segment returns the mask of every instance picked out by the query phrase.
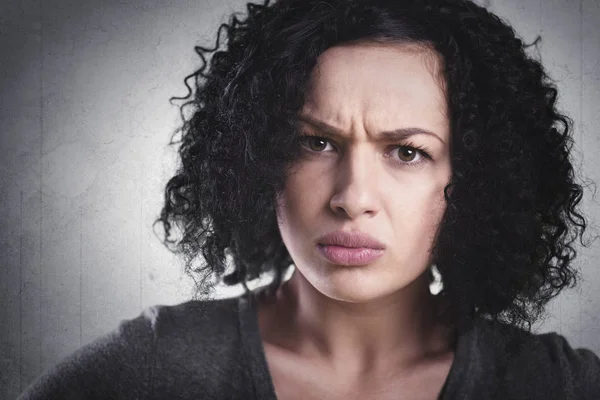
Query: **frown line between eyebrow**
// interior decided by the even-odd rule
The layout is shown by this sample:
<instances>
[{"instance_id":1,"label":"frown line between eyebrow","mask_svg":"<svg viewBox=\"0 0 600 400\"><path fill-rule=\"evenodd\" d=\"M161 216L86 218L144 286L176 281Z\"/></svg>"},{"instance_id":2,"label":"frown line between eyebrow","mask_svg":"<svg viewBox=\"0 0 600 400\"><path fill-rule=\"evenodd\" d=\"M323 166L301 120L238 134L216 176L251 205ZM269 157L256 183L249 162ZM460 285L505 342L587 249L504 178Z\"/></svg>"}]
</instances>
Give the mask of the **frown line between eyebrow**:
<instances>
[{"instance_id":1,"label":"frown line between eyebrow","mask_svg":"<svg viewBox=\"0 0 600 400\"><path fill-rule=\"evenodd\" d=\"M404 140L411 136L422 134L432 136L439 140L440 142L445 143L438 135L430 131L416 127L408 127L404 128L400 128L393 130L380 132L377 139L382 139L394 141L399 141ZM305 114L297 115L299 120L308 124L321 131L339 136L343 136L343 132L337 128L330 125L323 121L314 118Z\"/></svg>"}]
</instances>

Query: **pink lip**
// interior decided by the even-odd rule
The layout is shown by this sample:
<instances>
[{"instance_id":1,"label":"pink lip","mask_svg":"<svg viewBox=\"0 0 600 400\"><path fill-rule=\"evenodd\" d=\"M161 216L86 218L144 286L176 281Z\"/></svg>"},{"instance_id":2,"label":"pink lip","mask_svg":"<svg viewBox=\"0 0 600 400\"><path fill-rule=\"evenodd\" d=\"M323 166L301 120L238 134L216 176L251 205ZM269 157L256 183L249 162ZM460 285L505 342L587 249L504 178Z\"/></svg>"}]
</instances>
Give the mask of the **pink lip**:
<instances>
[{"instance_id":1,"label":"pink lip","mask_svg":"<svg viewBox=\"0 0 600 400\"><path fill-rule=\"evenodd\" d=\"M339 230L327 234L318 239L318 244L340 246L354 248L385 249L385 245L369 235L362 232L346 232Z\"/></svg>"},{"instance_id":2,"label":"pink lip","mask_svg":"<svg viewBox=\"0 0 600 400\"><path fill-rule=\"evenodd\" d=\"M321 254L331 263L341 265L364 265L369 263L382 256L385 250L362 247L363 248L351 248L333 245L323 245L319 244L317 247Z\"/></svg>"},{"instance_id":3,"label":"pink lip","mask_svg":"<svg viewBox=\"0 0 600 400\"><path fill-rule=\"evenodd\" d=\"M340 265L364 265L369 263L382 256L385 251L385 245L369 235L362 232L346 232L339 230L322 236L318 241L317 247L319 251L329 262Z\"/></svg>"}]
</instances>

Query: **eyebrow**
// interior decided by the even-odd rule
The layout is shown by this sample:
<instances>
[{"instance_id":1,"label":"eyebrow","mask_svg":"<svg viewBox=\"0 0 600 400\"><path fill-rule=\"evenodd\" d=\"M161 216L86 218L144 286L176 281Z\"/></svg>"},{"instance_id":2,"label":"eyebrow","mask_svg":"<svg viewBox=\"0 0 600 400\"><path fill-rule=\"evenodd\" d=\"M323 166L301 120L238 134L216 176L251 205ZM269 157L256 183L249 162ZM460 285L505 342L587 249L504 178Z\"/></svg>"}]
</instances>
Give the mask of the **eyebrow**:
<instances>
[{"instance_id":1,"label":"eyebrow","mask_svg":"<svg viewBox=\"0 0 600 400\"><path fill-rule=\"evenodd\" d=\"M438 135L430 131L416 127L408 127L404 128L400 128L389 131L380 132L379 138L388 140L399 141L404 140L413 135L428 135L434 137L443 143L445 143ZM306 123L323 132L339 136L343 136L343 131L326 123L326 122L316 119L308 115L301 114L297 116L299 120Z\"/></svg>"}]
</instances>

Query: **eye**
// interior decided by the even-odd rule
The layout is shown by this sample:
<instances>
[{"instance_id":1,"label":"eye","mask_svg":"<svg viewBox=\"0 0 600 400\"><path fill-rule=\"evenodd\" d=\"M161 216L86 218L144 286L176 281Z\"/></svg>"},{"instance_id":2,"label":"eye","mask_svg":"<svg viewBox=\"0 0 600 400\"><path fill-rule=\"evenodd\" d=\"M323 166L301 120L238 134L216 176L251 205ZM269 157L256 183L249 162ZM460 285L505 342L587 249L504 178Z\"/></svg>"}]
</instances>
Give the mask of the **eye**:
<instances>
[{"instance_id":1,"label":"eye","mask_svg":"<svg viewBox=\"0 0 600 400\"><path fill-rule=\"evenodd\" d=\"M432 159L428 151L423 147L416 146L412 143L405 143L405 144L397 146L400 163L409 166L419 166L423 163L427 161ZM417 161L414 161L417 156L418 155Z\"/></svg>"},{"instance_id":2,"label":"eye","mask_svg":"<svg viewBox=\"0 0 600 400\"><path fill-rule=\"evenodd\" d=\"M302 137L302 141L308 143L308 145L309 149L316 152L320 152L324 151L324 147L329 143L327 139L325 138L312 135L306 135Z\"/></svg>"},{"instance_id":3,"label":"eye","mask_svg":"<svg viewBox=\"0 0 600 400\"><path fill-rule=\"evenodd\" d=\"M410 147L406 146L401 146L399 147L399 151L398 153L400 158L403 162L407 162L409 163L413 161L417 155L417 151L414 149ZM405 158L402 157L407 157Z\"/></svg>"},{"instance_id":4,"label":"eye","mask_svg":"<svg viewBox=\"0 0 600 400\"><path fill-rule=\"evenodd\" d=\"M407 166L416 167L427 161L432 159L426 148L414 145L411 141L406 143L394 146L394 154L398 153L398 158L392 156L396 161L395 162L403 166ZM316 153L322 153L326 152L327 145L331 145L327 138L322 137L311 134L303 134L301 138L302 143L307 143L306 146L309 151Z\"/></svg>"},{"instance_id":5,"label":"eye","mask_svg":"<svg viewBox=\"0 0 600 400\"><path fill-rule=\"evenodd\" d=\"M426 150L422 148L415 146L401 145L396 148L398 149L397 153L399 158L402 163L410 165L414 165L419 164L431 158Z\"/></svg>"}]
</instances>

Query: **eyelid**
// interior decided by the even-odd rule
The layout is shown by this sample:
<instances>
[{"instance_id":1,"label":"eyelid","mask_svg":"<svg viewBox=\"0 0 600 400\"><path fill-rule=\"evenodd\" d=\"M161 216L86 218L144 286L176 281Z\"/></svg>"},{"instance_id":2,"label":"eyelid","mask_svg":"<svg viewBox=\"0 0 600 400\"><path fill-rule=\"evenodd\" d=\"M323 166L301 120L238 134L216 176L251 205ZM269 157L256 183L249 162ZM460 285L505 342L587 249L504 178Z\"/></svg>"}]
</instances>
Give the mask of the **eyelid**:
<instances>
[{"instance_id":1,"label":"eyelid","mask_svg":"<svg viewBox=\"0 0 600 400\"><path fill-rule=\"evenodd\" d=\"M418 152L422 158L420 161L412 162L396 161L402 165L416 167L420 165L428 160L432 160L431 154L427 147L415 145L411 140L407 140L402 143L396 143L394 146L395 149L402 148L409 148ZM325 134L321 134L317 135L310 132L302 132L300 135L302 141L307 137L318 138L323 140L327 142L333 146L332 140ZM308 151L318 154L322 152L312 150L308 149Z\"/></svg>"}]
</instances>

